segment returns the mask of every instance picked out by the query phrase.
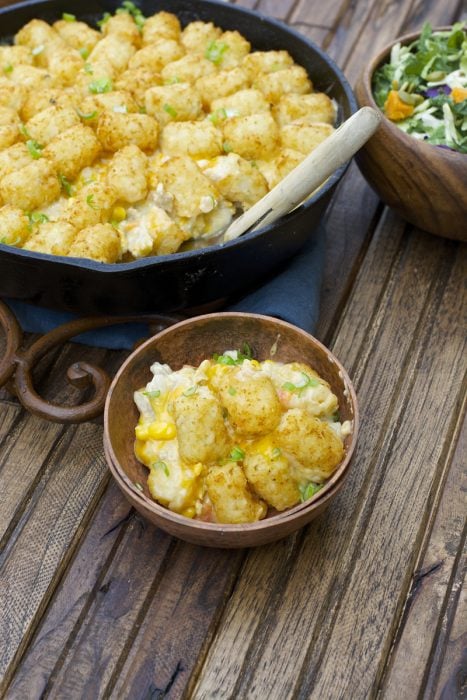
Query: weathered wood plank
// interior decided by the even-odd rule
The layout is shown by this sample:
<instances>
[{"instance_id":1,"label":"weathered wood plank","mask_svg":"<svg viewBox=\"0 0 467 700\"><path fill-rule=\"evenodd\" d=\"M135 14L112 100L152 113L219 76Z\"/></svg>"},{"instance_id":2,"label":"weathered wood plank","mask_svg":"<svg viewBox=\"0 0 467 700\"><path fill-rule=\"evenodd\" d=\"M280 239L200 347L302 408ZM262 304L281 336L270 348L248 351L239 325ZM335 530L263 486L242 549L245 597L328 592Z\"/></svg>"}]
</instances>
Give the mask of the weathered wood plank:
<instances>
[{"instance_id":1,"label":"weathered wood plank","mask_svg":"<svg viewBox=\"0 0 467 700\"><path fill-rule=\"evenodd\" d=\"M377 462L385 448L385 439L390 442L391 434L387 435L384 426L394 412L402 409L407 395L398 388L398 368L406 363L405 373L414 372L417 360L410 342L420 320L426 317L424 298L439 273L440 241L434 241L430 251L426 240L415 239L409 252L402 250L396 266L377 305L381 311L373 317L371 308L374 303L370 288L368 296L364 294L368 307L365 314L363 301L356 304L356 314L352 313L354 299L358 301L365 285L363 278L374 266L375 248L371 247L338 333L336 345L343 360L357 358L363 345L352 340L352 328L357 327L373 334L367 341L374 346L371 358L363 358L358 364L366 368L359 382L359 393L362 402L364 430L357 453L357 458L347 486L326 515L308 529L300 551L296 555L297 566L293 568L282 592L282 599L262 620L258 621L254 647L236 645L236 663L249 668L238 681L236 691L240 696L261 697L260 692L277 698L287 696L297 684L299 669L304 664L303 693L304 698L310 690L310 682L321 659L318 647L323 645L323 632L332 633L333 610L341 599L341 589L352 568L369 515L380 487L381 472ZM220 692L231 663L227 652L229 635L242 632L230 624L228 630L223 619L197 686L195 697L212 697ZM353 655L347 648L332 669L349 672L348 666L343 670L344 659L349 665L355 661ZM243 609L240 596L233 596L225 613L235 620L234 610ZM351 635L356 631L354 617L344 630ZM354 615L357 608L346 605L344 609L348 616ZM333 685L333 695L324 694L320 697L341 697ZM306 647L313 648L312 658L306 658ZM392 240L386 228L387 240L379 241L380 246ZM457 279L450 284L451 294L457 287ZM370 596L368 586L362 589L362 595ZM374 678L370 672L363 673L359 674L369 679ZM359 681L357 676L351 689L357 690ZM423 511L425 500L421 499L417 506ZM372 643L369 633L364 644ZM412 272L414 268L418 271L415 281ZM392 319L396 319L399 326L396 330ZM414 504L404 505L409 512ZM449 311L450 319L455 312L455 308ZM367 567L360 561L361 570ZM219 668L224 668L219 678ZM396 408L391 405L397 399Z\"/></svg>"},{"instance_id":2,"label":"weathered wood plank","mask_svg":"<svg viewBox=\"0 0 467 700\"><path fill-rule=\"evenodd\" d=\"M70 559L86 521L100 497L106 478L106 468L102 450L102 432L100 427L90 424L86 424L69 430L72 438L65 455L59 452L50 459L43 476L40 491L26 517L20 520L16 529L19 533L0 569L0 583L3 593L0 603L0 674L4 675L4 684L8 683L17 658L22 654L45 608L66 564Z\"/></svg>"},{"instance_id":3,"label":"weathered wood plank","mask_svg":"<svg viewBox=\"0 0 467 700\"><path fill-rule=\"evenodd\" d=\"M467 452L467 426L464 422L464 429L457 444L457 448L446 481L440 482L440 501L431 533L427 532L427 545L422 558L417 562L401 624L381 692L385 698L418 697L424 686L426 677L430 669L433 647L441 646L448 631L444 624L440 631L440 623L449 598L456 592L452 589L459 584L454 574L459 565L459 554L462 550L465 538L467 476L465 469L465 456Z\"/></svg>"}]
</instances>

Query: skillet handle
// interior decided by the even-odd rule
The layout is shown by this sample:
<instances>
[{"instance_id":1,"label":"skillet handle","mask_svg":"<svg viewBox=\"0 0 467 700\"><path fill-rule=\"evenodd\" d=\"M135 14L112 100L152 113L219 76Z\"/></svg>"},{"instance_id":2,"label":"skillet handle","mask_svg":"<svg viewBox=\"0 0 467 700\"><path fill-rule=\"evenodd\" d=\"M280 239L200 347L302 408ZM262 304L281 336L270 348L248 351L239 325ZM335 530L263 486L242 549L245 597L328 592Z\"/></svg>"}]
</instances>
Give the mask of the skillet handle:
<instances>
[{"instance_id":1,"label":"skillet handle","mask_svg":"<svg viewBox=\"0 0 467 700\"><path fill-rule=\"evenodd\" d=\"M7 384L7 389L16 396L24 408L33 414L49 421L60 423L81 423L95 418L103 412L106 396L111 380L106 371L85 361L79 361L70 366L67 371L67 382L80 389L93 388L93 394L91 398L79 405L67 407L50 402L40 397L34 387L32 372L35 366L48 351L66 342L75 336L88 331L124 323L141 322L155 326L154 332L158 332L180 321L181 317L158 315L111 317L94 317L75 320L64 324L47 333L25 350L21 350L22 335L20 327L11 311L0 300L0 325L6 335L7 352L0 363L0 387Z\"/></svg>"}]
</instances>

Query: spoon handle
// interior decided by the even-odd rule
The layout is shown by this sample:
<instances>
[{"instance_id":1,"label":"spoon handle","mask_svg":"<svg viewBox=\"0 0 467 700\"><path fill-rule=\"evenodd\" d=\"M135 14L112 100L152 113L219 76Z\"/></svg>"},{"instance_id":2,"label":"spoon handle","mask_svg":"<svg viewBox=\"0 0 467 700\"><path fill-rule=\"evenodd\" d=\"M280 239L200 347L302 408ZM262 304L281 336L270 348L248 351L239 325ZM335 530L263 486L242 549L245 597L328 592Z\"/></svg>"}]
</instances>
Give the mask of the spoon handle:
<instances>
[{"instance_id":1,"label":"spoon handle","mask_svg":"<svg viewBox=\"0 0 467 700\"><path fill-rule=\"evenodd\" d=\"M380 114L371 107L363 107L343 123L335 132L319 145L293 170L274 188L231 224L225 232L223 238L224 242L234 240L247 231L262 227L291 211L301 203L339 167L347 162L375 132L381 120Z\"/></svg>"}]
</instances>

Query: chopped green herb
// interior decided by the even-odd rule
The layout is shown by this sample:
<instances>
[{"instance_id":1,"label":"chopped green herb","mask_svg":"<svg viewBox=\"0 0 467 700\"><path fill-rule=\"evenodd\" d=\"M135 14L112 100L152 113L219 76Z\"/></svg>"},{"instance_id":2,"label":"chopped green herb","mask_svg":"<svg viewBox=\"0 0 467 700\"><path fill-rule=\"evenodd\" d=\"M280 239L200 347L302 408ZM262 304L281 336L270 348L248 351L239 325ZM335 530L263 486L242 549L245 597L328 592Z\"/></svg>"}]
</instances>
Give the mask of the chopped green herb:
<instances>
[{"instance_id":1,"label":"chopped green herb","mask_svg":"<svg viewBox=\"0 0 467 700\"><path fill-rule=\"evenodd\" d=\"M173 76L165 81L164 84L165 85L170 85L180 83L180 80L178 76Z\"/></svg>"},{"instance_id":2,"label":"chopped green herb","mask_svg":"<svg viewBox=\"0 0 467 700\"><path fill-rule=\"evenodd\" d=\"M134 482L134 486L138 491L143 492L144 490L143 486L138 482Z\"/></svg>"},{"instance_id":3,"label":"chopped green herb","mask_svg":"<svg viewBox=\"0 0 467 700\"><path fill-rule=\"evenodd\" d=\"M86 60L88 57L90 53L90 52L89 48L85 47L81 47L79 50L79 52L83 59Z\"/></svg>"},{"instance_id":4,"label":"chopped green herb","mask_svg":"<svg viewBox=\"0 0 467 700\"><path fill-rule=\"evenodd\" d=\"M93 68L91 64L89 63L85 63L83 67L84 72L90 75L93 75Z\"/></svg>"},{"instance_id":5,"label":"chopped green herb","mask_svg":"<svg viewBox=\"0 0 467 700\"><path fill-rule=\"evenodd\" d=\"M108 78L101 78L91 82L88 86L89 91L94 94L101 94L111 92L113 88L112 81Z\"/></svg>"},{"instance_id":6,"label":"chopped green herb","mask_svg":"<svg viewBox=\"0 0 467 700\"><path fill-rule=\"evenodd\" d=\"M234 387L229 387L228 392L229 394L233 396L236 395L237 391Z\"/></svg>"},{"instance_id":7,"label":"chopped green herb","mask_svg":"<svg viewBox=\"0 0 467 700\"><path fill-rule=\"evenodd\" d=\"M94 196L93 194L89 194L86 198L86 202L89 207L94 210L99 210L99 207L95 204L94 200Z\"/></svg>"},{"instance_id":8,"label":"chopped green herb","mask_svg":"<svg viewBox=\"0 0 467 700\"><path fill-rule=\"evenodd\" d=\"M227 113L225 109L222 108L218 109L209 115L209 120L215 125L216 125L227 118Z\"/></svg>"},{"instance_id":9,"label":"chopped green herb","mask_svg":"<svg viewBox=\"0 0 467 700\"><path fill-rule=\"evenodd\" d=\"M69 181L63 174L59 173L58 176L61 185L64 190L69 197L73 196L74 192L71 184Z\"/></svg>"},{"instance_id":10,"label":"chopped green herb","mask_svg":"<svg viewBox=\"0 0 467 700\"><path fill-rule=\"evenodd\" d=\"M12 72L13 70L13 66L12 64L8 64L3 67L4 74L5 73L7 74Z\"/></svg>"},{"instance_id":11,"label":"chopped green herb","mask_svg":"<svg viewBox=\"0 0 467 700\"><path fill-rule=\"evenodd\" d=\"M147 391L141 392L150 399L154 398L158 398L160 396L161 392L160 390L156 390L152 391Z\"/></svg>"},{"instance_id":12,"label":"chopped green herb","mask_svg":"<svg viewBox=\"0 0 467 700\"><path fill-rule=\"evenodd\" d=\"M22 122L19 127L19 130L22 135L27 139L31 139L31 137L26 127Z\"/></svg>"},{"instance_id":13,"label":"chopped green herb","mask_svg":"<svg viewBox=\"0 0 467 700\"><path fill-rule=\"evenodd\" d=\"M222 61L223 55L228 48L228 45L223 42L212 41L209 44L205 52L205 57L212 62L218 66Z\"/></svg>"},{"instance_id":14,"label":"chopped green herb","mask_svg":"<svg viewBox=\"0 0 467 700\"><path fill-rule=\"evenodd\" d=\"M299 486L299 489L301 497L301 501L304 502L308 500L314 496L317 492L323 488L324 484L317 484L310 481L307 485L303 485Z\"/></svg>"},{"instance_id":15,"label":"chopped green herb","mask_svg":"<svg viewBox=\"0 0 467 700\"><path fill-rule=\"evenodd\" d=\"M214 354L212 359L218 364L229 365L237 365L242 364L245 360L249 360L253 359L251 347L245 342L242 346L242 351L236 351L236 359L229 354L224 354L220 355L216 353Z\"/></svg>"},{"instance_id":16,"label":"chopped green herb","mask_svg":"<svg viewBox=\"0 0 467 700\"><path fill-rule=\"evenodd\" d=\"M26 145L29 152L33 159L38 159L43 156L41 152L44 147L45 146L43 146L33 139L30 139L26 141Z\"/></svg>"},{"instance_id":17,"label":"chopped green herb","mask_svg":"<svg viewBox=\"0 0 467 700\"><path fill-rule=\"evenodd\" d=\"M320 382L317 379L310 377L305 373L301 371L301 374L304 378L304 384L300 385L295 385L290 382L286 382L281 386L285 389L291 392L301 393L309 387L314 387L319 386Z\"/></svg>"},{"instance_id":18,"label":"chopped green herb","mask_svg":"<svg viewBox=\"0 0 467 700\"><path fill-rule=\"evenodd\" d=\"M272 453L271 451L271 456L273 459L277 459L282 453L280 449L281 448L273 448Z\"/></svg>"},{"instance_id":19,"label":"chopped green herb","mask_svg":"<svg viewBox=\"0 0 467 700\"><path fill-rule=\"evenodd\" d=\"M156 469L162 469L167 477L171 476L170 475L170 472L167 464L163 461L158 461L154 463L151 466Z\"/></svg>"},{"instance_id":20,"label":"chopped green herb","mask_svg":"<svg viewBox=\"0 0 467 700\"><path fill-rule=\"evenodd\" d=\"M233 151L233 148L229 142L225 141L222 145L222 148L225 153L229 153Z\"/></svg>"},{"instance_id":21,"label":"chopped green herb","mask_svg":"<svg viewBox=\"0 0 467 700\"><path fill-rule=\"evenodd\" d=\"M194 395L197 391L198 387L195 385L194 385L190 387L183 392L183 395L187 397Z\"/></svg>"},{"instance_id":22,"label":"chopped green herb","mask_svg":"<svg viewBox=\"0 0 467 700\"><path fill-rule=\"evenodd\" d=\"M44 51L45 47L43 44L41 45L39 45L33 48L31 52L33 56L36 56L40 54Z\"/></svg>"},{"instance_id":23,"label":"chopped green herb","mask_svg":"<svg viewBox=\"0 0 467 700\"><path fill-rule=\"evenodd\" d=\"M39 224L44 223L49 221L49 217L45 214L41 212L28 212L27 215L29 219L29 221L33 224Z\"/></svg>"},{"instance_id":24,"label":"chopped green herb","mask_svg":"<svg viewBox=\"0 0 467 700\"><path fill-rule=\"evenodd\" d=\"M76 20L76 16L72 14L63 12L65 13L62 14L62 18L64 21L71 22L75 22Z\"/></svg>"},{"instance_id":25,"label":"chopped green herb","mask_svg":"<svg viewBox=\"0 0 467 700\"><path fill-rule=\"evenodd\" d=\"M79 117L85 120L89 120L93 119L97 116L98 112L96 111L91 112L86 114L81 112L79 109L75 109Z\"/></svg>"},{"instance_id":26,"label":"chopped green herb","mask_svg":"<svg viewBox=\"0 0 467 700\"><path fill-rule=\"evenodd\" d=\"M176 118L177 116L177 112L172 106L168 104L164 104L163 107L164 111L169 114L172 118Z\"/></svg>"},{"instance_id":27,"label":"chopped green herb","mask_svg":"<svg viewBox=\"0 0 467 700\"><path fill-rule=\"evenodd\" d=\"M236 446L237 447L234 447L229 455L229 458L233 461L240 461L244 459L245 455L245 453L240 447Z\"/></svg>"},{"instance_id":28,"label":"chopped green herb","mask_svg":"<svg viewBox=\"0 0 467 700\"><path fill-rule=\"evenodd\" d=\"M140 8L135 5L134 3L129 0L123 0L122 7L116 10L116 14L128 13L132 16L139 30L141 31L145 23L146 19L142 12Z\"/></svg>"},{"instance_id":29,"label":"chopped green herb","mask_svg":"<svg viewBox=\"0 0 467 700\"><path fill-rule=\"evenodd\" d=\"M101 19L97 21L97 25L101 28L110 20L112 16L109 12L105 12Z\"/></svg>"}]
</instances>

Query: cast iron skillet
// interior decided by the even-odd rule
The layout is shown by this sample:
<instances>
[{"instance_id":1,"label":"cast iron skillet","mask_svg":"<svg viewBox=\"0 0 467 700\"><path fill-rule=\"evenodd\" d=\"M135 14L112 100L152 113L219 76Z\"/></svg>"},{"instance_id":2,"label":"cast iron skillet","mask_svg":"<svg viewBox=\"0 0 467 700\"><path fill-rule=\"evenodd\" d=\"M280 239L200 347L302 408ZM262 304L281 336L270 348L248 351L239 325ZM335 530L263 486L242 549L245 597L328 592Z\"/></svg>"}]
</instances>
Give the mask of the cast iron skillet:
<instances>
[{"instance_id":1,"label":"cast iron skillet","mask_svg":"<svg viewBox=\"0 0 467 700\"><path fill-rule=\"evenodd\" d=\"M322 217L337 184L345 170L346 165L338 170L318 192L297 210L263 229L226 244L164 256L146 258L126 264L104 264L88 260L47 255L25 251L0 244L0 295L18 299L43 306L90 314L108 314L175 311L227 298L254 286L273 273L288 258L297 252L312 234ZM175 13L184 25L193 20L212 21L223 29L236 29L248 39L256 50L285 49L307 70L316 88L335 98L339 106L339 121L346 119L356 110L356 103L349 85L342 73L332 60L313 43L281 23L245 9L211 0L143 0L138 4L146 16L163 9ZM92 25L105 11L112 12L121 4L118 0L80 0L79 4L68 0L32 1L0 9L0 29L3 39L10 39L29 19L40 18L52 22L61 17L63 11L72 12Z\"/></svg>"}]
</instances>

